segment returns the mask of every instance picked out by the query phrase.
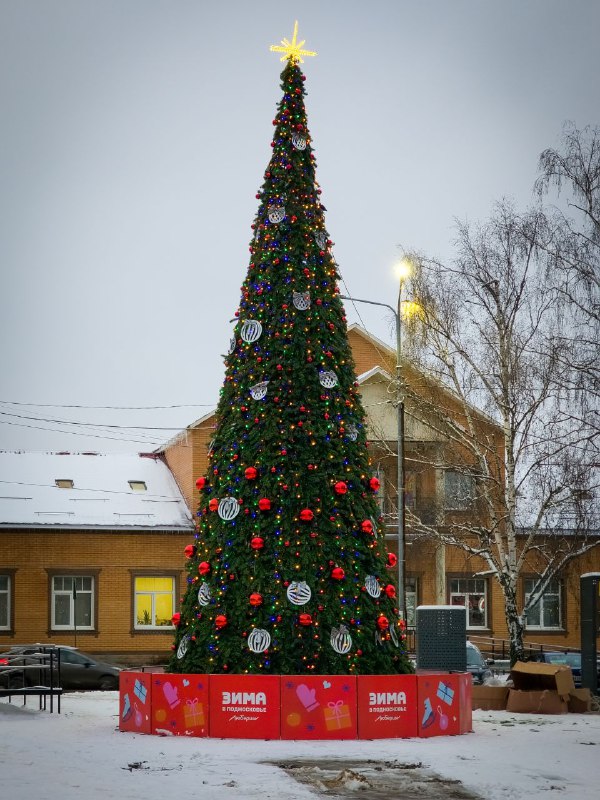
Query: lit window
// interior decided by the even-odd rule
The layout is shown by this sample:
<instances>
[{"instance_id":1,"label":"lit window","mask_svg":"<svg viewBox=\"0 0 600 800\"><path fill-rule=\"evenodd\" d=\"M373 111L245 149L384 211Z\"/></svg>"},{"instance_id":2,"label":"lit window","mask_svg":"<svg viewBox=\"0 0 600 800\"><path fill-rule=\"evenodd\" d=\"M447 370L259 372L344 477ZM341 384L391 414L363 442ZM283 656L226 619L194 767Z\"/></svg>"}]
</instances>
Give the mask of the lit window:
<instances>
[{"instance_id":1,"label":"lit window","mask_svg":"<svg viewBox=\"0 0 600 800\"><path fill-rule=\"evenodd\" d=\"M548 629L562 629L561 590L561 582L558 580L551 580L539 601L527 611L527 628ZM529 597L534 590L537 578L524 579L525 599L526 604Z\"/></svg>"},{"instance_id":2,"label":"lit window","mask_svg":"<svg viewBox=\"0 0 600 800\"><path fill-rule=\"evenodd\" d=\"M134 480L130 480L129 483L130 488L135 492L145 492L147 489L146 483L144 481Z\"/></svg>"},{"instance_id":3,"label":"lit window","mask_svg":"<svg viewBox=\"0 0 600 800\"><path fill-rule=\"evenodd\" d=\"M468 629L477 629L487 628L487 580L479 578L459 578L450 580L450 604L454 606L464 606L467 610L467 619L466 624Z\"/></svg>"},{"instance_id":4,"label":"lit window","mask_svg":"<svg viewBox=\"0 0 600 800\"><path fill-rule=\"evenodd\" d=\"M473 476L467 473L450 470L446 470L444 474L445 508L448 510L466 510L470 508L474 499L474 483Z\"/></svg>"},{"instance_id":5,"label":"lit window","mask_svg":"<svg viewBox=\"0 0 600 800\"><path fill-rule=\"evenodd\" d=\"M55 485L59 488L70 489L74 488L74 483L72 479L55 479Z\"/></svg>"},{"instance_id":6,"label":"lit window","mask_svg":"<svg viewBox=\"0 0 600 800\"><path fill-rule=\"evenodd\" d=\"M51 626L53 630L94 630L94 576L56 575L52 579L51 620Z\"/></svg>"},{"instance_id":7,"label":"lit window","mask_svg":"<svg viewBox=\"0 0 600 800\"><path fill-rule=\"evenodd\" d=\"M172 617L174 612L175 594L175 578L171 576L135 576L134 581L134 595L135 599L134 616L136 629L143 629L162 628L172 625Z\"/></svg>"},{"instance_id":8,"label":"lit window","mask_svg":"<svg viewBox=\"0 0 600 800\"><path fill-rule=\"evenodd\" d=\"M10 630L11 616L11 575L0 574L0 630Z\"/></svg>"}]
</instances>

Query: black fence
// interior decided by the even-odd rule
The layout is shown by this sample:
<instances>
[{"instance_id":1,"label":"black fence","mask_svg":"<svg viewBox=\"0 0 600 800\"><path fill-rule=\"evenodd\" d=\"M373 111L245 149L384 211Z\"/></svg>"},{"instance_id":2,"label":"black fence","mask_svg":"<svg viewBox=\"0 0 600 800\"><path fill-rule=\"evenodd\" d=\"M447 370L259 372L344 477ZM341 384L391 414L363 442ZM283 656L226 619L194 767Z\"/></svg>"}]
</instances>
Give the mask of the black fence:
<instances>
[{"instance_id":1,"label":"black fence","mask_svg":"<svg viewBox=\"0 0 600 800\"><path fill-rule=\"evenodd\" d=\"M22 698L22 704L26 706L28 697L37 698L39 710L54 712L55 706L58 714L61 709L61 697L62 693L61 682L60 650L53 647L41 646L33 651L29 647L26 654L12 650L4 653L0 652L0 697L8 698L10 703L13 698Z\"/></svg>"}]
</instances>

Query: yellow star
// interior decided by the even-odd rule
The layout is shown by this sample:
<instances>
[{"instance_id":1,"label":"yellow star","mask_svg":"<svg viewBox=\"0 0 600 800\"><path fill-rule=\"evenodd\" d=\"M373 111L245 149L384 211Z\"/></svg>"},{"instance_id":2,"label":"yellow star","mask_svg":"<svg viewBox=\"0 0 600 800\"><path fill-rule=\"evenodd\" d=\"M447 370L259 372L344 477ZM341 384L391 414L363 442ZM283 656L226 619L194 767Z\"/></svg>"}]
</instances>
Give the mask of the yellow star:
<instances>
[{"instance_id":1,"label":"yellow star","mask_svg":"<svg viewBox=\"0 0 600 800\"><path fill-rule=\"evenodd\" d=\"M305 40L297 42L297 36L298 22L295 21L293 37L291 43L285 38L281 40L281 45L271 45L270 50L276 52L280 52L284 54L280 60L283 61L288 60L293 63L303 63L303 56L317 56L316 52L301 49Z\"/></svg>"}]
</instances>

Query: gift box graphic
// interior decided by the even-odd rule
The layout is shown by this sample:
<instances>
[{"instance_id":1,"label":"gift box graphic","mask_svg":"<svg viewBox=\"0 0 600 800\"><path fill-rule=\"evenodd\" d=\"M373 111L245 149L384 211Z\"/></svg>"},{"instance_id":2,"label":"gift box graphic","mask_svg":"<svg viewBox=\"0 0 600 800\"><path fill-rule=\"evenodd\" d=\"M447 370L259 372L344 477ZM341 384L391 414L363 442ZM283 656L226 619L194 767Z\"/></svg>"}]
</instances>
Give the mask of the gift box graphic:
<instances>
[{"instance_id":1,"label":"gift box graphic","mask_svg":"<svg viewBox=\"0 0 600 800\"><path fill-rule=\"evenodd\" d=\"M134 685L133 692L138 699L145 705L147 694L147 688L139 679L135 679Z\"/></svg>"},{"instance_id":2,"label":"gift box graphic","mask_svg":"<svg viewBox=\"0 0 600 800\"><path fill-rule=\"evenodd\" d=\"M184 724L186 728L201 727L205 725L204 705L196 698L194 699L188 699L183 706L183 710Z\"/></svg>"},{"instance_id":3,"label":"gift box graphic","mask_svg":"<svg viewBox=\"0 0 600 800\"><path fill-rule=\"evenodd\" d=\"M442 681L440 681L436 693L438 698L439 698L447 704L452 706L454 695L454 690L449 686Z\"/></svg>"},{"instance_id":4,"label":"gift box graphic","mask_svg":"<svg viewBox=\"0 0 600 800\"><path fill-rule=\"evenodd\" d=\"M330 702L323 709L325 723L327 730L338 730L351 727L352 723L349 706L343 702L343 699L336 702Z\"/></svg>"}]
</instances>

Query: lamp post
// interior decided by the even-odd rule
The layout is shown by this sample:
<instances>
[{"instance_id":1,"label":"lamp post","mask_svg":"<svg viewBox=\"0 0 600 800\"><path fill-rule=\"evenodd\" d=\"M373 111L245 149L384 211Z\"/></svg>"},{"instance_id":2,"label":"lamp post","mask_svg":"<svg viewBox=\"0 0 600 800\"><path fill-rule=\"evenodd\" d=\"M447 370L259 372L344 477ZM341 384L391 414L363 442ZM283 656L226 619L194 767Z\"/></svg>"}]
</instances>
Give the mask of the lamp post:
<instances>
[{"instance_id":1,"label":"lamp post","mask_svg":"<svg viewBox=\"0 0 600 800\"><path fill-rule=\"evenodd\" d=\"M400 274L400 282L397 305L397 309L385 303L340 295L341 299L384 307L388 309L394 314L396 333L396 355L397 361L396 370L397 392L396 400L397 420L397 501L398 511L397 532L398 554L397 570L398 586L398 600L400 617L406 621L405 584L405 516L404 487L404 397L401 370L402 344L401 309L402 281L409 273L405 270L404 274Z\"/></svg>"}]
</instances>

